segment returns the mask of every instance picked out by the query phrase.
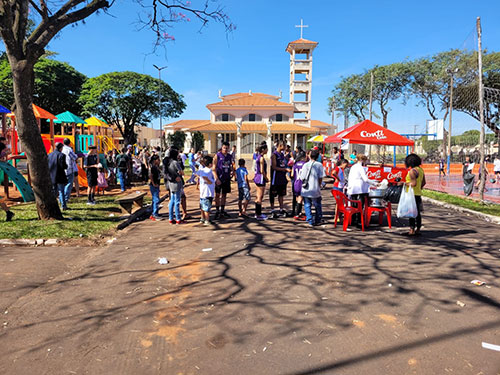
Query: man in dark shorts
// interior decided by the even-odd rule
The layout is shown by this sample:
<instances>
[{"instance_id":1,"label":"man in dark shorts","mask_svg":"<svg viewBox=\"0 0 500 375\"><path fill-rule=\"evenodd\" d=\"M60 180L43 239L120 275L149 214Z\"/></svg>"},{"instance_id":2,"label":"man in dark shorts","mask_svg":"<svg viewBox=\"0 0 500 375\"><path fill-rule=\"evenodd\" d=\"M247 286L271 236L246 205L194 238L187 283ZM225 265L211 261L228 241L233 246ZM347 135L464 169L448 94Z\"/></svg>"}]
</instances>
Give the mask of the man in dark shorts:
<instances>
[{"instance_id":1,"label":"man in dark shorts","mask_svg":"<svg viewBox=\"0 0 500 375\"><path fill-rule=\"evenodd\" d=\"M215 219L218 219L222 217L231 217L225 210L227 194L231 192L231 180L234 173L233 164L233 156L229 152L229 142L224 142L220 151L215 156L213 164L214 164L214 170L217 177L215 191L216 195L215 199L216 207Z\"/></svg>"},{"instance_id":2,"label":"man in dark shorts","mask_svg":"<svg viewBox=\"0 0 500 375\"><path fill-rule=\"evenodd\" d=\"M287 166L286 158L283 152L285 149L285 142L281 140L276 143L276 149L271 156L271 183L270 192L271 218L278 218L280 213L284 217L289 216L284 207L284 196L286 196L288 179L287 181L287 173L291 171ZM278 197L280 212L275 211L275 198Z\"/></svg>"},{"instance_id":3,"label":"man in dark shorts","mask_svg":"<svg viewBox=\"0 0 500 375\"><path fill-rule=\"evenodd\" d=\"M89 146L89 152L85 158L84 163L84 167L86 171L88 188L88 200L87 205L95 205L95 201L94 197L97 184L98 171L99 159L97 152L96 146Z\"/></svg>"}]
</instances>

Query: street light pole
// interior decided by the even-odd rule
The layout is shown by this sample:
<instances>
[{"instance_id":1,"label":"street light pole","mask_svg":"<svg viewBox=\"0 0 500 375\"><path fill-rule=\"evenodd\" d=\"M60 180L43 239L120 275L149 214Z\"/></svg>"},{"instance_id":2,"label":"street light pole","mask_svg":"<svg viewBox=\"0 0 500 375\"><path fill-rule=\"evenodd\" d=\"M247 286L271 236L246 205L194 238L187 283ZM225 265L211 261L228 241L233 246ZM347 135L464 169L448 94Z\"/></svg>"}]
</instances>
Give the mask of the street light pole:
<instances>
[{"instance_id":1,"label":"street light pole","mask_svg":"<svg viewBox=\"0 0 500 375\"><path fill-rule=\"evenodd\" d=\"M161 96L161 82L158 83L158 97L159 117L159 126L161 132L162 130L162 115ZM153 64L153 67L157 69L158 71L159 76L159 80L161 81L161 70L162 70L168 67L167 66L161 67L156 66L158 65Z\"/></svg>"},{"instance_id":2,"label":"street light pole","mask_svg":"<svg viewBox=\"0 0 500 375\"><path fill-rule=\"evenodd\" d=\"M335 118L335 114L336 106L335 97L332 98L331 109L332 114L331 125L333 133L334 134L336 133Z\"/></svg>"},{"instance_id":3,"label":"street light pole","mask_svg":"<svg viewBox=\"0 0 500 375\"><path fill-rule=\"evenodd\" d=\"M484 98L483 84L483 80L482 73L483 75L482 64L482 33L480 17L477 17L477 22L476 24L478 40L478 73L479 107L480 122L481 126L480 137L480 166L483 172L481 174L479 189L480 201L484 203L484 192L486 180L485 165L485 154L484 141L485 137L484 114L484 106L483 102Z\"/></svg>"}]
</instances>

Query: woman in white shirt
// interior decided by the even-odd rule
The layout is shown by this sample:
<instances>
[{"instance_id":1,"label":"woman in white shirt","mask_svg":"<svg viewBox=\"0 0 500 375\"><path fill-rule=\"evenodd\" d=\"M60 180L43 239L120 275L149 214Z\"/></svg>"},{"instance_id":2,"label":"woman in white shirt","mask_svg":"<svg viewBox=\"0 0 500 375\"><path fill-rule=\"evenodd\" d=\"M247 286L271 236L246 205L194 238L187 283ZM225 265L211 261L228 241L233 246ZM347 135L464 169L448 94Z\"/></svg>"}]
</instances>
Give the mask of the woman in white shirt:
<instances>
[{"instance_id":1,"label":"woman in white shirt","mask_svg":"<svg viewBox=\"0 0 500 375\"><path fill-rule=\"evenodd\" d=\"M348 177L347 193L350 197L350 199L356 200L360 200L363 208L368 197L369 189L370 185L376 185L377 182L369 179L367 175L365 170L365 166L367 161L367 157L362 154L358 154L356 157L357 162L350 169ZM359 214L355 215L359 217Z\"/></svg>"},{"instance_id":2,"label":"woman in white shirt","mask_svg":"<svg viewBox=\"0 0 500 375\"><path fill-rule=\"evenodd\" d=\"M494 163L494 173L496 177L498 183L499 181L500 183L500 157L498 154L495 158Z\"/></svg>"}]
</instances>

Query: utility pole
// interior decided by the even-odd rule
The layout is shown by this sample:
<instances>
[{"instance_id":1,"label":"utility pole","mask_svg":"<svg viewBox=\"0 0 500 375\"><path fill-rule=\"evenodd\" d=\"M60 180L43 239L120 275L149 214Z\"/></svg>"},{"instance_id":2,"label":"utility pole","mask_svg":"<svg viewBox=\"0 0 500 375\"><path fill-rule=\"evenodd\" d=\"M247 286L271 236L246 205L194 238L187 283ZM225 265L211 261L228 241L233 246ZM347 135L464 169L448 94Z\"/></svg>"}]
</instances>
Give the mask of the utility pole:
<instances>
[{"instance_id":1,"label":"utility pole","mask_svg":"<svg viewBox=\"0 0 500 375\"><path fill-rule=\"evenodd\" d=\"M481 127L480 136L480 167L482 171L480 179L480 183L479 187L480 199L482 203L484 200L484 192L486 176L484 165L485 159L484 141L485 137L484 118L483 98L484 96L482 74L482 37L481 22L480 17L477 17L477 24L478 46L478 69L479 75L478 79L479 101L479 111Z\"/></svg>"},{"instance_id":2,"label":"utility pole","mask_svg":"<svg viewBox=\"0 0 500 375\"><path fill-rule=\"evenodd\" d=\"M344 130L348 128L349 121L348 117L348 113L347 110L344 110Z\"/></svg>"},{"instance_id":3,"label":"utility pole","mask_svg":"<svg viewBox=\"0 0 500 375\"><path fill-rule=\"evenodd\" d=\"M158 97L159 117L159 126L161 132L162 130L162 114L161 95L161 82L158 83ZM161 70L162 70L168 67L167 66L161 67L156 66L158 65L153 64L153 67L157 69L158 71L159 76L159 80L161 81ZM154 125L153 128L154 130Z\"/></svg>"},{"instance_id":4,"label":"utility pole","mask_svg":"<svg viewBox=\"0 0 500 375\"><path fill-rule=\"evenodd\" d=\"M374 77L373 72L370 72L370 89L369 108L369 120L372 121L372 112L373 94L373 87Z\"/></svg>"},{"instance_id":5,"label":"utility pole","mask_svg":"<svg viewBox=\"0 0 500 375\"><path fill-rule=\"evenodd\" d=\"M373 71L371 71L370 74L370 89L369 108L369 120L372 121L372 114L373 94L373 86L374 78ZM370 144L368 147L368 158L370 158L372 149Z\"/></svg>"},{"instance_id":6,"label":"utility pole","mask_svg":"<svg viewBox=\"0 0 500 375\"><path fill-rule=\"evenodd\" d=\"M332 101L331 108L332 116L331 123L333 134L337 133L336 132L335 119L335 112L336 108L335 97L332 97Z\"/></svg>"}]
</instances>

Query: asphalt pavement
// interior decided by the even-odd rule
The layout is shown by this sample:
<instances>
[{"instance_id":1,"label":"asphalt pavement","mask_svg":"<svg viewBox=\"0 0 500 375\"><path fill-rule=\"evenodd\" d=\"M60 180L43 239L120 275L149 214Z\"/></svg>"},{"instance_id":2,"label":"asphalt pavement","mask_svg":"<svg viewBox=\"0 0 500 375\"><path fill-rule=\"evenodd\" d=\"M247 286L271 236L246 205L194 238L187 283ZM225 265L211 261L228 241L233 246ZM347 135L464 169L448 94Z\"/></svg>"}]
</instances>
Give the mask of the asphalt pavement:
<instances>
[{"instance_id":1,"label":"asphalt pavement","mask_svg":"<svg viewBox=\"0 0 500 375\"><path fill-rule=\"evenodd\" d=\"M482 347L482 342L500 346L500 260L499 227L476 218L429 205L425 208L423 236L414 238L406 237L406 221L393 218L393 229L373 224L365 233L356 228L346 232L332 224L333 200L327 191L323 192L327 224L314 228L286 218L261 222L238 219L233 193L228 207L232 217L210 228L197 223L196 193L191 186L188 191L192 218L188 224L177 226L162 222L147 221L134 224L116 235L116 240L102 246L21 248L0 248L0 301L2 326L0 332L0 374L9 374L382 374L500 374L500 352ZM475 279L486 282L481 287L470 283ZM160 257L168 258L168 264L158 264Z\"/></svg>"}]
</instances>

